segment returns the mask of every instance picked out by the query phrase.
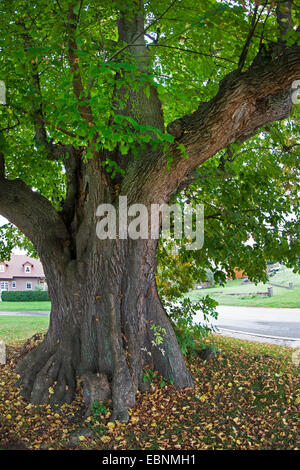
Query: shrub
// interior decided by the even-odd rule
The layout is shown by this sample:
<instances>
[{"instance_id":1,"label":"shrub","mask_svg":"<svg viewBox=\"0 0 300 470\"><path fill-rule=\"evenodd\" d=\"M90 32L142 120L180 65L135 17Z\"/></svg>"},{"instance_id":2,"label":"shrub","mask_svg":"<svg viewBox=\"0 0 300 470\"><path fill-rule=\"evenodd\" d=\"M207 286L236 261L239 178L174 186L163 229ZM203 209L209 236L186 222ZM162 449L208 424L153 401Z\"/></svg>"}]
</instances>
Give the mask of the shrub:
<instances>
[{"instance_id":1,"label":"shrub","mask_svg":"<svg viewBox=\"0 0 300 470\"><path fill-rule=\"evenodd\" d=\"M168 314L170 320L174 328L181 351L185 355L192 355L197 352L202 342L204 337L215 331L214 325L210 323L210 318L217 318L218 314L216 310L217 302L209 296L207 296L194 303L188 298L180 299L175 303L164 301L164 305ZM202 312L204 323L203 324L194 322L194 317L198 311Z\"/></svg>"},{"instance_id":2,"label":"shrub","mask_svg":"<svg viewBox=\"0 0 300 470\"><path fill-rule=\"evenodd\" d=\"M49 298L48 291L42 291L38 290L40 291L3 291L1 296L2 300L3 301L7 301L11 302L18 301L16 302L31 301L49 301Z\"/></svg>"}]
</instances>

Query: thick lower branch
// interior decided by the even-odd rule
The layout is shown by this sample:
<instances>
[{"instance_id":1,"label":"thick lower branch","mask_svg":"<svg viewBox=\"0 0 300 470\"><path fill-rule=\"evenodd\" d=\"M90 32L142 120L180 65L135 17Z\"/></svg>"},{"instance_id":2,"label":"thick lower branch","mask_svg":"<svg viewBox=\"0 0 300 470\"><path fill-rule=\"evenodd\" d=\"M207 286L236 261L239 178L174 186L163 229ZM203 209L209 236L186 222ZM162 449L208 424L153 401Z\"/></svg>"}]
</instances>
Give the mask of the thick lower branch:
<instances>
[{"instance_id":1,"label":"thick lower branch","mask_svg":"<svg viewBox=\"0 0 300 470\"><path fill-rule=\"evenodd\" d=\"M34 244L40 253L47 247L50 250L55 248L56 253L61 255L66 254L66 242L69 236L64 223L61 217L49 201L37 192L32 191L23 181L18 179L14 180L0 179L0 214L5 217L12 223L18 227Z\"/></svg>"},{"instance_id":2,"label":"thick lower branch","mask_svg":"<svg viewBox=\"0 0 300 470\"><path fill-rule=\"evenodd\" d=\"M1 151L0 154L0 181L4 181L5 179L5 160L4 155Z\"/></svg>"},{"instance_id":3,"label":"thick lower branch","mask_svg":"<svg viewBox=\"0 0 300 470\"><path fill-rule=\"evenodd\" d=\"M131 191L130 179L139 178L139 186L134 189L136 198L144 202L151 202L168 201L183 179L202 163L233 142L249 138L255 131L268 123L288 117L292 109L291 88L294 81L300 77L300 47L296 45L289 49L281 45L275 56L271 50L269 56L258 56L248 70L244 72L238 70L231 73L221 82L218 94L211 101L202 103L195 112L171 123L168 127L168 132L174 136L175 140L171 145L168 154L171 154L173 159L169 168L167 164L167 157L165 153L146 154L140 164L134 162L128 175L124 180L122 189L126 192ZM184 158L177 144L183 145L189 158Z\"/></svg>"}]
</instances>

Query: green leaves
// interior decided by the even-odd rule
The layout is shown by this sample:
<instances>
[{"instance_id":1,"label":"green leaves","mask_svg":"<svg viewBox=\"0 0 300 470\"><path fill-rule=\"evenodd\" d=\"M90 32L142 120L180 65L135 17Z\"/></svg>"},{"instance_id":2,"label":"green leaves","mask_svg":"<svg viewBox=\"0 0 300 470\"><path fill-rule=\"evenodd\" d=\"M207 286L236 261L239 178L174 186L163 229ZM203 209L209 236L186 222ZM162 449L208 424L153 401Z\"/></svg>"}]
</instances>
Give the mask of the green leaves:
<instances>
[{"instance_id":1,"label":"green leaves","mask_svg":"<svg viewBox=\"0 0 300 470\"><path fill-rule=\"evenodd\" d=\"M9 223L1 226L0 229L0 259L4 261L5 260L9 260L11 255L12 250L16 248L20 248L26 251L30 257L38 257L35 249L31 242L14 226Z\"/></svg>"},{"instance_id":2,"label":"green leaves","mask_svg":"<svg viewBox=\"0 0 300 470\"><path fill-rule=\"evenodd\" d=\"M278 26L275 15L276 5L226 1L222 2L185 0L175 3L165 16L161 14L170 4L155 0L144 4L147 52L143 48L143 37L135 46L134 52L124 41L119 41L116 22L118 13L113 2L72 2L74 15L81 17L75 32L77 62L85 92L81 93L80 100L91 108L94 118L92 126L78 112L78 103L73 90L73 78L68 61L68 39L66 31L67 2L54 2L22 0L16 4L3 0L1 4L0 34L0 77L7 85L7 106L0 106L1 128L14 127L0 134L0 150L5 154L6 174L9 179L19 178L47 198L59 211L66 194L66 179L62 158L49 162L44 148L35 144L35 123L32 117L33 107L42 107L48 141L84 148L83 155L88 160L97 152L105 152L102 165L112 177L125 177L124 168L132 159L142 159L146 152L164 151L166 165L171 169L174 157L169 150L175 138L145 119L156 92L162 102L161 110L167 123L195 111L201 102L209 101L218 91L220 81L237 67L241 52L247 39L255 5L260 13L255 33L250 42L245 68L250 65L259 48L266 50L278 38ZM169 297L173 298L190 287L193 281L205 278L208 269L221 282L237 267L242 267L255 280L263 279L265 259L275 258L293 266L299 266L299 145L299 109L295 106L290 120L269 127L247 143L234 143L194 172L190 188L177 195L179 201L191 200L191 204L203 203L205 207L205 244L202 252L188 253L182 244L176 257L170 257L171 246L162 246L159 255L160 267L164 268L165 276L160 272L160 281ZM294 26L283 38L288 47L300 40ZM34 66L40 78L41 97L37 96L31 73ZM299 23L299 14L296 8L292 11L293 26ZM185 146L180 142L176 145L184 158L188 158ZM24 34L31 40L24 43ZM116 5L123 9L124 4L120 2ZM148 54L148 63L143 55ZM112 153L118 153L119 160Z\"/></svg>"},{"instance_id":3,"label":"green leaves","mask_svg":"<svg viewBox=\"0 0 300 470\"><path fill-rule=\"evenodd\" d=\"M79 11L80 11L81 5L82 2L78 1L73 8L73 11L75 15L78 15Z\"/></svg>"},{"instance_id":4,"label":"green leaves","mask_svg":"<svg viewBox=\"0 0 300 470\"><path fill-rule=\"evenodd\" d=\"M184 355L188 354L193 355L199 346L199 342L202 342L205 337L215 329L210 322L211 318L217 318L217 314L216 310L217 302L208 296L194 303L188 298L179 299L175 304L164 300L164 305L168 313L170 319L175 330L176 334L181 350ZM200 312L203 314L204 323L196 323L194 319L195 315Z\"/></svg>"},{"instance_id":5,"label":"green leaves","mask_svg":"<svg viewBox=\"0 0 300 470\"><path fill-rule=\"evenodd\" d=\"M107 172L111 174L112 179L114 179L117 174L122 174L120 175L124 176L124 171L115 161L107 159L106 161L102 162L102 166L104 166L105 167Z\"/></svg>"},{"instance_id":6,"label":"green leaves","mask_svg":"<svg viewBox=\"0 0 300 470\"><path fill-rule=\"evenodd\" d=\"M184 143L183 145L182 143L177 146L177 147L180 151L183 157L184 158L188 158L188 155L185 148Z\"/></svg>"}]
</instances>

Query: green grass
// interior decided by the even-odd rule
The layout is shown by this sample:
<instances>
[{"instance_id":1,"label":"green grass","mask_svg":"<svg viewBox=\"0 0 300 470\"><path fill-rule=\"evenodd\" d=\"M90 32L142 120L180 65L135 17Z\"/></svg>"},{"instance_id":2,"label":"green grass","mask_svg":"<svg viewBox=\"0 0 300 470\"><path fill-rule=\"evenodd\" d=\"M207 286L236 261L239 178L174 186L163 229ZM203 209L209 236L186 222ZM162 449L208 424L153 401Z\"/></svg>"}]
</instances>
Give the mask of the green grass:
<instances>
[{"instance_id":1,"label":"green grass","mask_svg":"<svg viewBox=\"0 0 300 470\"><path fill-rule=\"evenodd\" d=\"M49 317L28 316L17 316L0 316L0 340L4 341L7 344L12 344L16 342L25 340L33 335L38 332L42 332L43 333L47 331L49 323Z\"/></svg>"},{"instance_id":2,"label":"green grass","mask_svg":"<svg viewBox=\"0 0 300 470\"><path fill-rule=\"evenodd\" d=\"M291 290L273 286L273 297L267 297L255 295L256 292L266 292L270 284L266 284L260 283L257 285L250 283L242 283L242 280L236 280L228 281L225 287L215 287L207 289L195 290L185 295L194 301L198 300L202 297L208 295L215 299L221 305L243 306L289 308L300 308L300 276L287 269L283 271L280 271L270 278L270 282L288 287L289 282L293 282L293 289ZM230 293L245 293L246 296L235 296L227 295ZM249 293L253 293L253 295L246 295Z\"/></svg>"},{"instance_id":3,"label":"green grass","mask_svg":"<svg viewBox=\"0 0 300 470\"><path fill-rule=\"evenodd\" d=\"M13 302L9 301L9 302L5 301L7 302L2 301L4 302L0 302L0 311L50 311L51 307L51 305L50 301L39 301L17 302Z\"/></svg>"}]
</instances>

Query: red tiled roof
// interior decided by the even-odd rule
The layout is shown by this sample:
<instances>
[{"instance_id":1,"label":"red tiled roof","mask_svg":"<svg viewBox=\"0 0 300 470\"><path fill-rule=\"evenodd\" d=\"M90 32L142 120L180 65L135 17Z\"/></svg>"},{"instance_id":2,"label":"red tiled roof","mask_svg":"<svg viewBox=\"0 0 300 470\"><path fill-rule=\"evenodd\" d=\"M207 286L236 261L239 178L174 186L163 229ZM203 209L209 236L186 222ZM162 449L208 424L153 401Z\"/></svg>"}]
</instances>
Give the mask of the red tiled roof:
<instances>
[{"instance_id":1,"label":"red tiled roof","mask_svg":"<svg viewBox=\"0 0 300 470\"><path fill-rule=\"evenodd\" d=\"M45 278L43 268L41 263L38 259L31 258L25 255L18 255L12 254L10 261L4 261L0 260L0 265L5 265L5 272L0 272L0 279L11 279L15 277L41 278ZM29 263L32 265L30 273L26 273L24 267L25 263Z\"/></svg>"}]
</instances>

